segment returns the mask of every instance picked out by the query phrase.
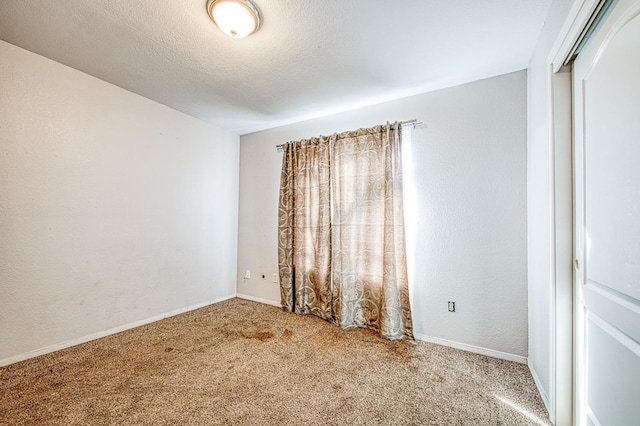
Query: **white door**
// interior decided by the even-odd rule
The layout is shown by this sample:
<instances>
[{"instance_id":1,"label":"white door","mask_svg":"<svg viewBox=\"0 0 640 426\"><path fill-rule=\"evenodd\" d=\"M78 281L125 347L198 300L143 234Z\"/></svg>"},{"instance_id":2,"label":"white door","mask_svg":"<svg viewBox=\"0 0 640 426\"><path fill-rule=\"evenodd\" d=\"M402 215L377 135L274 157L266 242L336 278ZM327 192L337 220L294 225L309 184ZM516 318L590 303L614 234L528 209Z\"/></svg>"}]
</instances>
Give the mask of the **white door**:
<instances>
[{"instance_id":1,"label":"white door","mask_svg":"<svg viewBox=\"0 0 640 426\"><path fill-rule=\"evenodd\" d=\"M576 417L579 425L640 425L640 0L618 0L602 22L574 63L574 156L575 200L575 254L576 258L575 289L576 328L575 339Z\"/></svg>"}]
</instances>

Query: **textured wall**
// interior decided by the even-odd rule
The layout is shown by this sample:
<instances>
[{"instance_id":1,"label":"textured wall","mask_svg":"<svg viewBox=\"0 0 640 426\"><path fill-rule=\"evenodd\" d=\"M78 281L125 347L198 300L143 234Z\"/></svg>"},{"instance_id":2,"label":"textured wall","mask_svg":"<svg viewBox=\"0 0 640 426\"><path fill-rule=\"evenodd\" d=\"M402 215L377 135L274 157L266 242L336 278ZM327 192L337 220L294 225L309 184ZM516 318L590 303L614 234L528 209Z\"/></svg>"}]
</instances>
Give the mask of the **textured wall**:
<instances>
[{"instance_id":1,"label":"textured wall","mask_svg":"<svg viewBox=\"0 0 640 426\"><path fill-rule=\"evenodd\" d=\"M414 214L413 229L409 231L410 268L413 276L413 303L415 332L423 337L437 338L521 356L527 355L526 152L526 72L522 71L447 89L428 93L336 115L241 136L238 274L238 292L258 299L279 302L278 285L271 282L272 273L277 272L277 205L281 154L276 151L275 145L292 140L393 121L415 118L425 123L426 127L414 131L411 155L415 187L414 195L405 197ZM447 300L457 301L457 313L447 313ZM252 269L252 279L242 279L245 269Z\"/></svg>"},{"instance_id":2,"label":"textured wall","mask_svg":"<svg viewBox=\"0 0 640 426\"><path fill-rule=\"evenodd\" d=\"M238 170L238 136L222 130L80 72L0 41L0 298L0 362L48 346L57 345L120 326L234 294L236 278Z\"/></svg>"}]
</instances>

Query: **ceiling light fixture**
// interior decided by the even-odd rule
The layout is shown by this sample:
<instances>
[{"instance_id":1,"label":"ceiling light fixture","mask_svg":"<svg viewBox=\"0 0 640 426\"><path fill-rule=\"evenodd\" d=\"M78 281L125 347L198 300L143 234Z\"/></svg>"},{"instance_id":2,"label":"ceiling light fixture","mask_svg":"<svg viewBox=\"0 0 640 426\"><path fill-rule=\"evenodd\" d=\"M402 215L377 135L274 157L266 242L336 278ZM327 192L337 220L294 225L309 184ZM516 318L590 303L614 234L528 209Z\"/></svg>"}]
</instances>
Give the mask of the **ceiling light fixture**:
<instances>
[{"instance_id":1,"label":"ceiling light fixture","mask_svg":"<svg viewBox=\"0 0 640 426\"><path fill-rule=\"evenodd\" d=\"M255 32L260 28L262 23L261 14L257 6L250 0L208 0L207 5L207 11L210 17L214 22L224 33L233 38L243 38Z\"/></svg>"}]
</instances>

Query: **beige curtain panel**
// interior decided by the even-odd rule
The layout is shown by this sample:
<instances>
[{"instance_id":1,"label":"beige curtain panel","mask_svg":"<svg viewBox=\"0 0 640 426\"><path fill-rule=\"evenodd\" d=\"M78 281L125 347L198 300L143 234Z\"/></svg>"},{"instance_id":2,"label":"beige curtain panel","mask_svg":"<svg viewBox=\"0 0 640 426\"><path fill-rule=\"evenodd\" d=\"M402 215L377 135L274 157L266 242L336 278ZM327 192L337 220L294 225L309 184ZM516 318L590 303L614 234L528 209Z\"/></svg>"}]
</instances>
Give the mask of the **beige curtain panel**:
<instances>
[{"instance_id":1,"label":"beige curtain panel","mask_svg":"<svg viewBox=\"0 0 640 426\"><path fill-rule=\"evenodd\" d=\"M299 314L312 314L337 324L342 328L363 327L378 331L382 337L390 339L413 338L407 275L403 213L401 147L402 130L400 122L376 127L284 144L279 207L279 265L282 305L285 310Z\"/></svg>"}]
</instances>

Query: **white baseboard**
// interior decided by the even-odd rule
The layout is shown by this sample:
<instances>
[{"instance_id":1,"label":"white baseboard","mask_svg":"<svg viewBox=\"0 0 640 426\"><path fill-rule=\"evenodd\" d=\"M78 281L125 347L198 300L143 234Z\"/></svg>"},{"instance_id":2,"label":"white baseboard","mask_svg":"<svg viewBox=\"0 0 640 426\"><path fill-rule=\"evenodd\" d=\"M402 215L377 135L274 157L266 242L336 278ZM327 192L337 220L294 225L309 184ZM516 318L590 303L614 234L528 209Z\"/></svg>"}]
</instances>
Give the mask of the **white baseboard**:
<instances>
[{"instance_id":1,"label":"white baseboard","mask_svg":"<svg viewBox=\"0 0 640 426\"><path fill-rule=\"evenodd\" d=\"M551 420L554 425L555 423L554 414L551 409L550 399L546 390L542 387L540 379L535 369L530 361L527 364L536 386L546 408Z\"/></svg>"},{"instance_id":2,"label":"white baseboard","mask_svg":"<svg viewBox=\"0 0 640 426\"><path fill-rule=\"evenodd\" d=\"M223 297L189 306L141 320L88 335L21 354L2 359L0 361L0 367L70 347L147 324L230 299L235 297L277 307L281 307L280 303L266 299L239 293ZM415 334L416 339L497 358L527 364L527 358L522 356L516 355L494 350L419 334ZM548 398L542 387L534 369L529 364L529 368L547 409L549 408Z\"/></svg>"},{"instance_id":3,"label":"white baseboard","mask_svg":"<svg viewBox=\"0 0 640 426\"><path fill-rule=\"evenodd\" d=\"M527 364L527 357L517 355L476 346L452 341L448 340L414 333L414 337L418 340L424 341L454 348L474 353L476 353L504 360L512 361L523 364Z\"/></svg>"},{"instance_id":4,"label":"white baseboard","mask_svg":"<svg viewBox=\"0 0 640 426\"><path fill-rule=\"evenodd\" d=\"M252 301L260 303L278 307L282 307L280 303L279 302L275 302L271 300L260 298L253 296L237 293L236 296L238 298Z\"/></svg>"},{"instance_id":5,"label":"white baseboard","mask_svg":"<svg viewBox=\"0 0 640 426\"><path fill-rule=\"evenodd\" d=\"M70 347L110 335L157 321L180 314L207 306L213 304L221 302L235 297L235 295L231 295L185 307L172 311L109 329L64 342L48 346L42 348L6 358L0 360L0 367L35 357Z\"/></svg>"}]
</instances>

